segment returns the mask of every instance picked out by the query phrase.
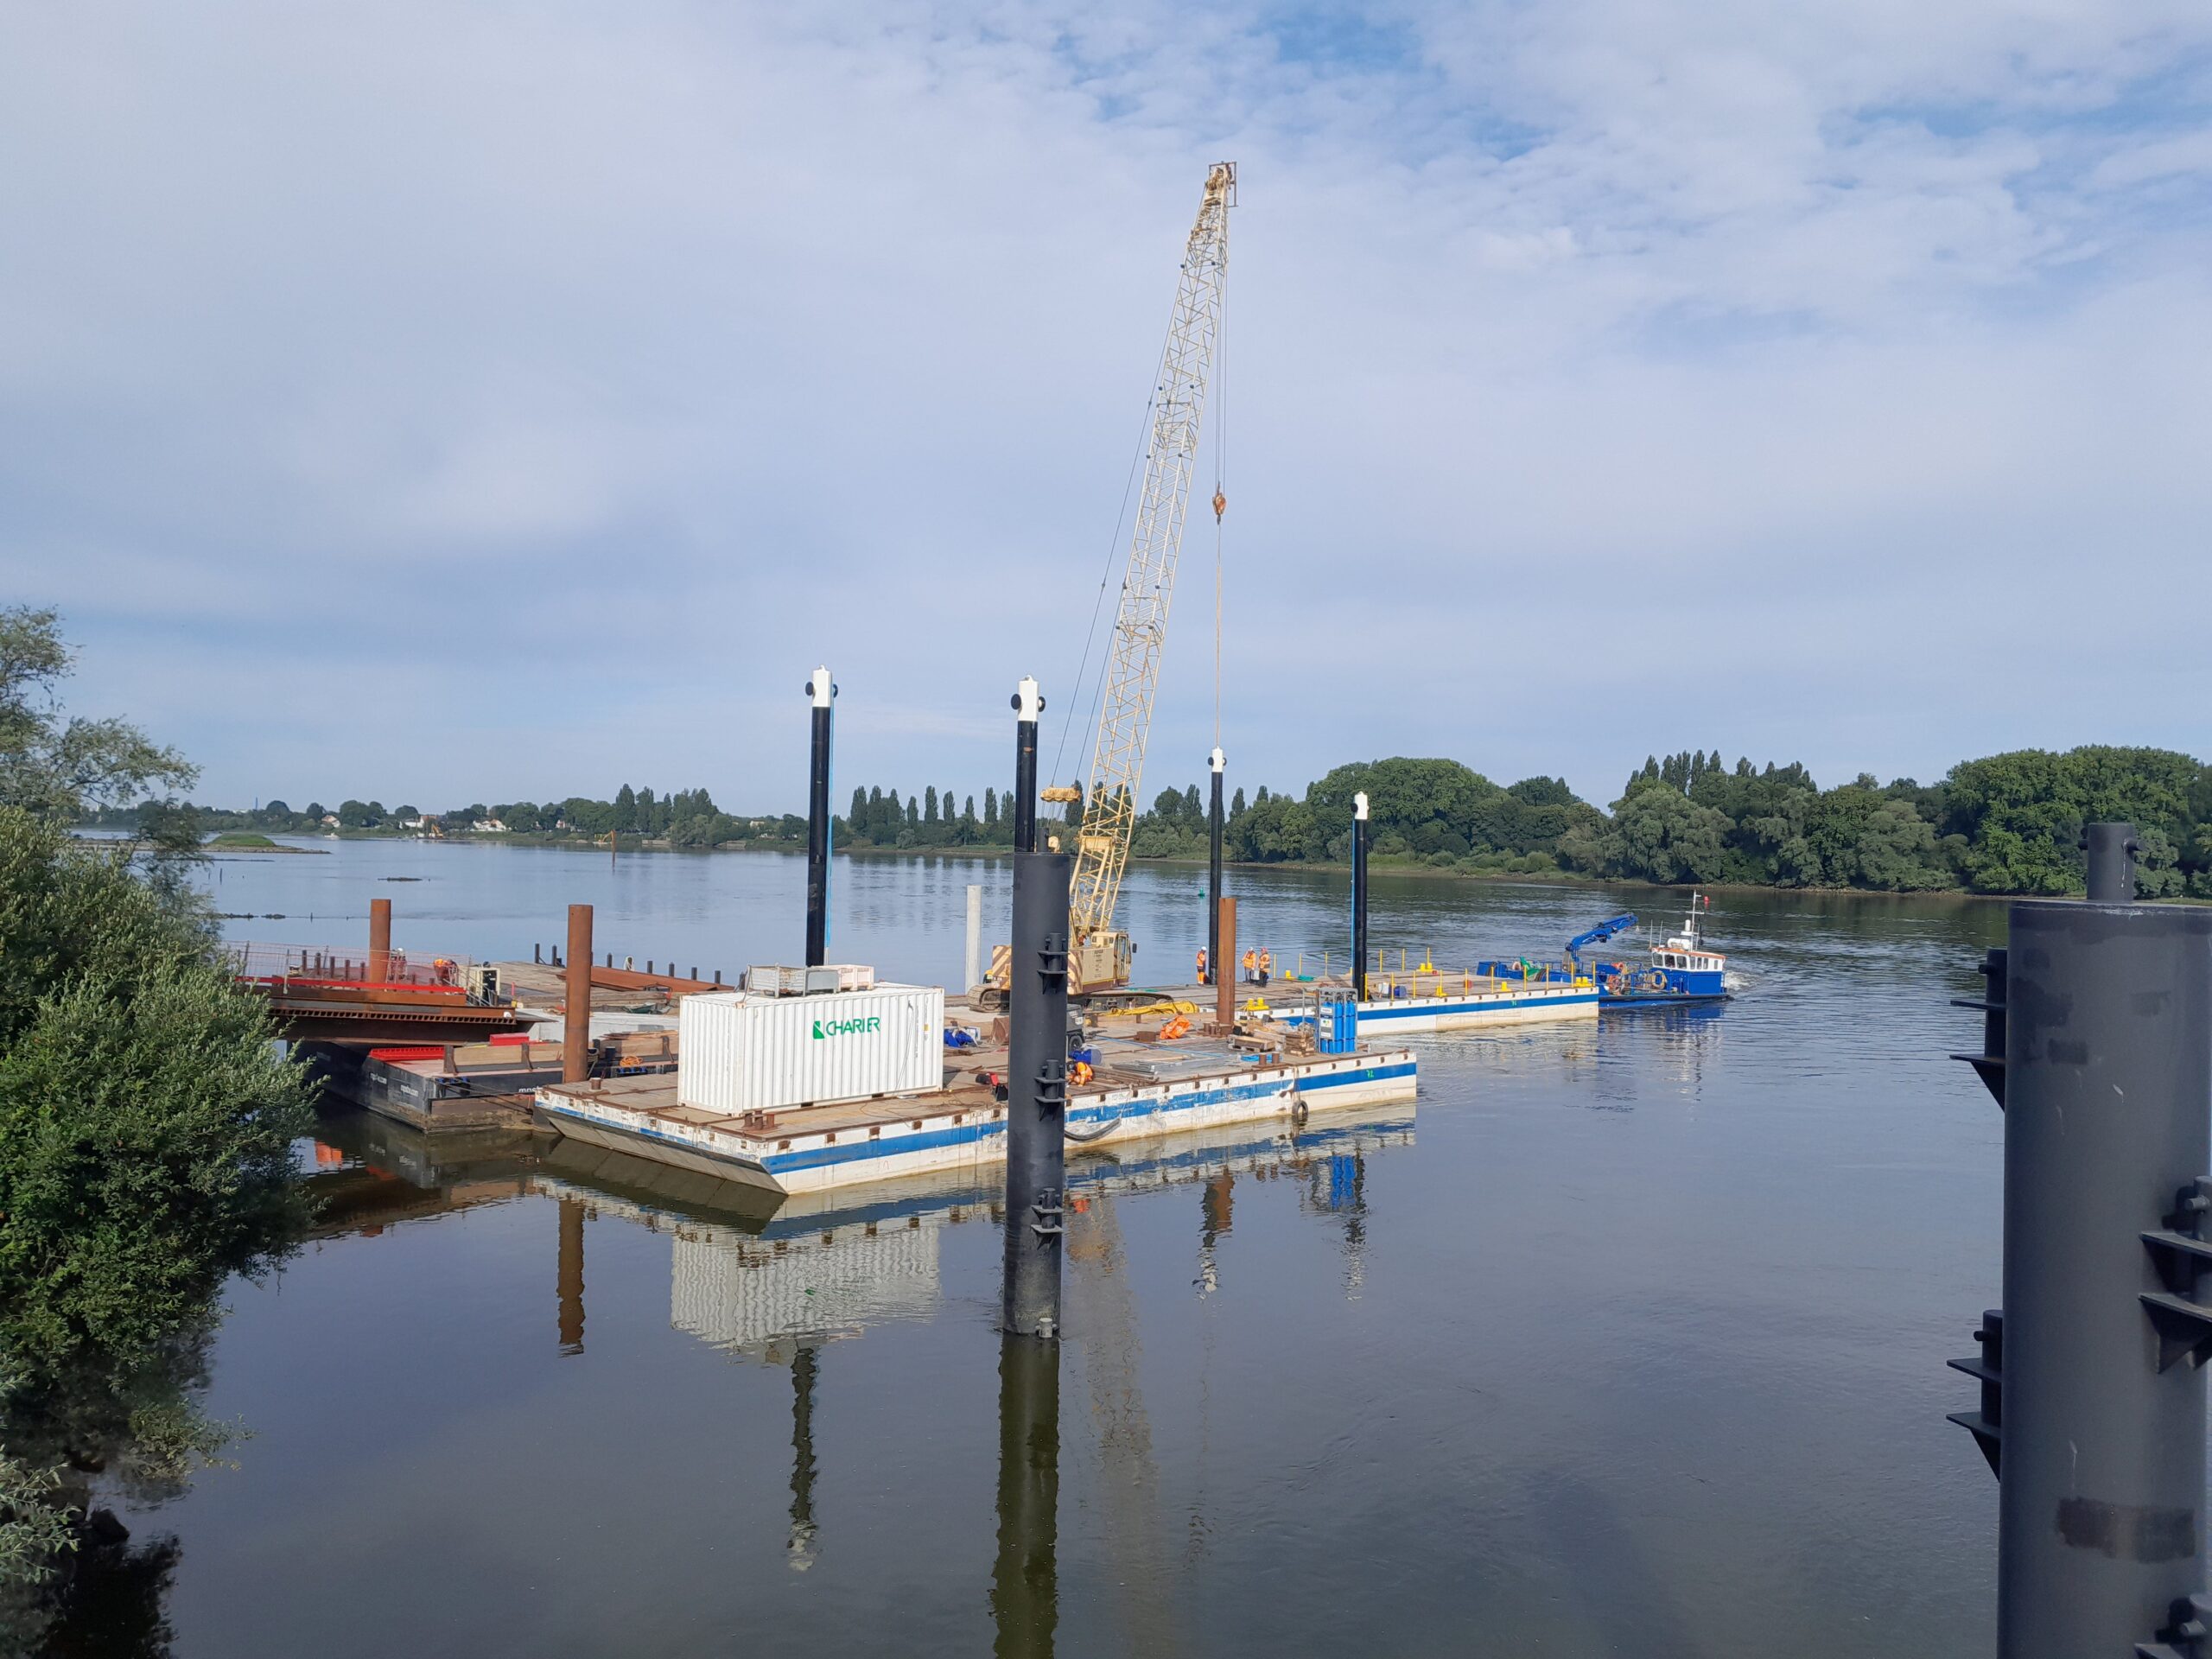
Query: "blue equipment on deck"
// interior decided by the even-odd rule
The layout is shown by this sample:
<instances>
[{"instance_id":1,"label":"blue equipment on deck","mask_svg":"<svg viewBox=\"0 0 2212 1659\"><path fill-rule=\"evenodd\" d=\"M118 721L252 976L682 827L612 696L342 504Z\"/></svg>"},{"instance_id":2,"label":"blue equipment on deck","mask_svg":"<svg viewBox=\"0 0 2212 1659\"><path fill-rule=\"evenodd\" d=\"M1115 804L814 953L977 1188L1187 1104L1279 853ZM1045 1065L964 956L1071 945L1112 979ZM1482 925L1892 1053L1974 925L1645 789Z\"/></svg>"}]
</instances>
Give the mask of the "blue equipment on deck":
<instances>
[{"instance_id":1,"label":"blue equipment on deck","mask_svg":"<svg viewBox=\"0 0 2212 1659\"><path fill-rule=\"evenodd\" d=\"M1599 924L1570 940L1566 946L1567 957L1579 968L1581 964L1580 950L1583 947L1605 942L1637 924L1637 917L1633 913L1623 913Z\"/></svg>"},{"instance_id":2,"label":"blue equipment on deck","mask_svg":"<svg viewBox=\"0 0 2212 1659\"><path fill-rule=\"evenodd\" d=\"M1329 1054L1349 1054L1357 1047L1357 1005L1350 989L1329 988L1320 992L1319 1005L1320 1021L1317 1037L1317 1047L1319 1052Z\"/></svg>"}]
</instances>

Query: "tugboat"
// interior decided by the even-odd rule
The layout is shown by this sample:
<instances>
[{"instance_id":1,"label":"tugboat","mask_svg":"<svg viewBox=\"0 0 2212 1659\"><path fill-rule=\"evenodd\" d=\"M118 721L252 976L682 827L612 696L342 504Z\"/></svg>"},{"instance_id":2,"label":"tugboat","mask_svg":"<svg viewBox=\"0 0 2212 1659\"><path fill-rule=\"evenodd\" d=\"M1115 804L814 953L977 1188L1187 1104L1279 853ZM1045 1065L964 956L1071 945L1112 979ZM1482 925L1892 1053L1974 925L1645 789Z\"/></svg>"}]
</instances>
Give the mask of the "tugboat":
<instances>
[{"instance_id":1,"label":"tugboat","mask_svg":"<svg viewBox=\"0 0 2212 1659\"><path fill-rule=\"evenodd\" d=\"M1592 961L1585 969L1596 978L1601 991L1601 1006L1721 1001L1727 997L1725 955L1705 948L1701 935L1701 918L1710 906L1710 898L1694 891L1689 911L1681 931L1649 950L1644 961ZM1570 960L1582 968L1580 948L1608 939L1636 921L1633 914L1617 917L1570 942L1567 950Z\"/></svg>"}]
</instances>

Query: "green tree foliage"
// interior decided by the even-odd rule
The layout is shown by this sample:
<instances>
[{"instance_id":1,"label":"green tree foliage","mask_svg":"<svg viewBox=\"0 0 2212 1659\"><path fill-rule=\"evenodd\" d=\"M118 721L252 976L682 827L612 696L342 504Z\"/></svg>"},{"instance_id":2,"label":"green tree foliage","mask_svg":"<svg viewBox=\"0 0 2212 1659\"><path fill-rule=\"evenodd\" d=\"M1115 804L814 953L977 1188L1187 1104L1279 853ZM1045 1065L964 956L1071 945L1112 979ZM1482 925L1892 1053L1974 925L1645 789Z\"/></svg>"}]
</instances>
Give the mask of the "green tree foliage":
<instances>
[{"instance_id":1,"label":"green tree foliage","mask_svg":"<svg viewBox=\"0 0 2212 1659\"><path fill-rule=\"evenodd\" d=\"M307 1088L297 1068L274 1057L266 1006L233 986L194 917L181 915L112 859L12 810L0 809L0 1351L14 1362L59 1360L84 1347L140 1347L172 1335L178 1315L229 1269L238 1248L285 1217L289 1141L307 1127Z\"/></svg>"},{"instance_id":2,"label":"green tree foliage","mask_svg":"<svg viewBox=\"0 0 2212 1659\"><path fill-rule=\"evenodd\" d=\"M200 1419L188 1397L223 1280L263 1264L299 1218L288 1146L308 1125L308 1088L297 1067L275 1057L267 1009L214 961L199 915L133 874L130 863L16 807L0 807L0 1455L34 1477L64 1471L45 1517L10 1502L10 1519L50 1538L54 1516L86 1504L85 1469L179 1480L223 1438ZM19 1588L0 1618L20 1630L41 1605Z\"/></svg>"},{"instance_id":3,"label":"green tree foliage","mask_svg":"<svg viewBox=\"0 0 2212 1659\"><path fill-rule=\"evenodd\" d=\"M2081 891L2084 879L2083 856L2078 845L2083 823L2119 819L2158 833L2163 868L2174 868L2171 855L2190 846L2201 830L2207 790L2205 767L2190 757L2158 749L2093 746L2058 753L2037 750L2017 751L1961 764L1947 780L1943 830L1967 837L1962 864L1968 883L1978 892L2060 893Z\"/></svg>"},{"instance_id":4,"label":"green tree foliage","mask_svg":"<svg viewBox=\"0 0 2212 1659\"><path fill-rule=\"evenodd\" d=\"M48 822L75 823L98 806L120 806L154 788L182 789L195 780L197 772L174 751L154 744L136 728L120 721L64 717L58 701L58 688L72 670L75 654L60 636L57 612L17 606L0 610L0 801Z\"/></svg>"}]
</instances>

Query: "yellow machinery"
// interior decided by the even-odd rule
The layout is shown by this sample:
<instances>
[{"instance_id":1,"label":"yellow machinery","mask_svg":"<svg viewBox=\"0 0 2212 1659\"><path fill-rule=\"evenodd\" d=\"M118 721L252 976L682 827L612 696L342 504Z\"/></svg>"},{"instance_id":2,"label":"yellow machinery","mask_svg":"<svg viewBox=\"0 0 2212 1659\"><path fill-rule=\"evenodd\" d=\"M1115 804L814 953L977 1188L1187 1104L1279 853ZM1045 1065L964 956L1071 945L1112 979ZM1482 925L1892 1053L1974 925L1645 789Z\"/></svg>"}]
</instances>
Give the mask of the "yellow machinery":
<instances>
[{"instance_id":1,"label":"yellow machinery","mask_svg":"<svg viewBox=\"0 0 2212 1659\"><path fill-rule=\"evenodd\" d=\"M1236 165L1221 162L1211 167L1186 248L1163 355L1133 537L1104 666L1099 722L1093 740L1076 842L1071 893L1072 968L1076 987L1094 989L1126 984L1130 976L1133 945L1114 925L1115 906L1130 849L1144 760L1205 398L1222 322L1227 257L1228 210L1235 200ZM1217 518L1226 504L1217 490L1213 503ZM1066 798L1072 791L1046 791L1046 798Z\"/></svg>"}]
</instances>

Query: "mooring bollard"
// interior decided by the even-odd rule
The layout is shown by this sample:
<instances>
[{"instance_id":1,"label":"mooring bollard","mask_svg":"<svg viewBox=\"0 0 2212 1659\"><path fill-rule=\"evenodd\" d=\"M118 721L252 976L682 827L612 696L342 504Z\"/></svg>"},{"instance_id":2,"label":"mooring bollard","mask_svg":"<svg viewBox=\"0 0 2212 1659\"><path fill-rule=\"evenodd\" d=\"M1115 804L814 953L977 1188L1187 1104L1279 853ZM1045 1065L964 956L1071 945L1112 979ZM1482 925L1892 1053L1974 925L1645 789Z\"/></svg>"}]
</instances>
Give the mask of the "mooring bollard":
<instances>
[{"instance_id":1,"label":"mooring bollard","mask_svg":"<svg viewBox=\"0 0 2212 1659\"><path fill-rule=\"evenodd\" d=\"M1983 1317L1980 1356L1951 1363L1982 1383L1981 1410L1954 1415L1975 1435L2000 1481L1997 1648L2001 1659L2069 1659L2091 1653L2192 1659L2206 1654L2202 1507L2206 1478L2205 1361L2212 1356L2212 1300L2200 1295L2212 1255L2212 911L2134 903L2131 826L2089 826L2088 899L2022 901L2010 906L2008 948L1986 962L1985 1049L1972 1062L2005 1110L2003 1307Z\"/></svg>"},{"instance_id":2,"label":"mooring bollard","mask_svg":"<svg viewBox=\"0 0 2212 1659\"><path fill-rule=\"evenodd\" d=\"M830 793L835 686L827 666L820 666L811 675L807 688L811 705L811 746L810 764L807 904L804 966L817 967L826 963L830 868Z\"/></svg>"},{"instance_id":3,"label":"mooring bollard","mask_svg":"<svg viewBox=\"0 0 2212 1659\"><path fill-rule=\"evenodd\" d=\"M1052 1339L1058 1335L1064 1224L1064 1133L1067 1087L1067 1011L1071 855L1029 851L1014 855L1011 996L1007 1072L1004 1300L1004 1330L1011 1335Z\"/></svg>"}]
</instances>

